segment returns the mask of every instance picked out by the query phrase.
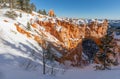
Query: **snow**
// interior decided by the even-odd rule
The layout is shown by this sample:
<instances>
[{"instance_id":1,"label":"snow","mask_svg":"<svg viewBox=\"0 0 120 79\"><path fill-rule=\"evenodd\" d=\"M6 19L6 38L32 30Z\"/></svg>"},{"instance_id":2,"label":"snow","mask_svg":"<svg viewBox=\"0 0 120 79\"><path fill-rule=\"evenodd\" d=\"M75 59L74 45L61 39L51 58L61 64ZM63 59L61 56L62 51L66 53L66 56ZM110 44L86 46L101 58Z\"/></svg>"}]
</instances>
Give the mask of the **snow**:
<instances>
[{"instance_id":1,"label":"snow","mask_svg":"<svg viewBox=\"0 0 120 79\"><path fill-rule=\"evenodd\" d=\"M55 27L58 32L60 32L62 28L61 26L57 26Z\"/></svg>"},{"instance_id":2,"label":"snow","mask_svg":"<svg viewBox=\"0 0 120 79\"><path fill-rule=\"evenodd\" d=\"M13 67L16 65L8 66L10 65L5 65L1 67L0 68L0 72L1 70L0 74L0 78L3 79L82 79L80 78L85 79L119 79L120 72L119 68L114 68L114 70L97 71L91 70L90 71L90 68L86 69L88 68L84 69L78 69L80 68L71 70L65 70L65 73L64 71L62 72L58 72L54 75L56 76L48 75L41 75L43 74L39 71L26 71L19 68ZM5 69L8 68L10 69ZM16 76L13 76L14 75Z\"/></svg>"},{"instance_id":3,"label":"snow","mask_svg":"<svg viewBox=\"0 0 120 79\"><path fill-rule=\"evenodd\" d=\"M114 32L113 35L114 35L114 39L120 39L120 35L116 35L116 32Z\"/></svg>"},{"instance_id":4,"label":"snow","mask_svg":"<svg viewBox=\"0 0 120 79\"><path fill-rule=\"evenodd\" d=\"M119 72L115 70L111 71L107 70L108 71L98 71L84 70L75 70L73 71L69 71L69 73L66 72L65 76L62 76L61 79L119 79L119 78L118 74L119 76L120 74ZM111 72L112 72L112 73L111 74ZM73 75L74 75L74 76L73 77ZM60 78L59 77L59 79L60 79Z\"/></svg>"},{"instance_id":5,"label":"snow","mask_svg":"<svg viewBox=\"0 0 120 79\"><path fill-rule=\"evenodd\" d=\"M120 20L109 20L109 23L112 28L119 28L120 26Z\"/></svg>"},{"instance_id":6,"label":"snow","mask_svg":"<svg viewBox=\"0 0 120 79\"><path fill-rule=\"evenodd\" d=\"M32 16L33 15L29 14L22 12L22 18L19 17L14 20L11 19L5 16L4 17L5 12L9 10L10 9L0 9L0 79L120 79L119 77L120 73L120 66L118 66L111 69L113 70L109 70L99 71L101 70L95 71L92 64L86 67L82 68L77 68L69 67L63 68L62 65L58 64L56 64L60 66L59 67L55 67L54 70L54 75L47 74L50 73L50 68L52 68L48 65L47 64L47 69L49 70L46 75L43 75L42 72L42 64L43 66L42 59L42 49L38 44L36 41L31 38L29 38L22 34L17 31L15 26L14 23L21 23L21 27L23 28L26 27L27 22L29 22L32 17L33 21L33 24L38 18L38 14L36 12L32 12L36 15ZM39 30L49 37L46 39L52 42L56 42L59 41L47 32L45 32L44 28L41 26L39 26ZM46 16L45 18L39 18L42 21L48 21L49 17ZM53 49L51 50L55 51L58 56L62 56L55 50ZM20 14L21 11L17 10L15 10L17 14ZM57 27L58 32L61 28L61 26ZM83 24L86 21L80 20ZM54 18L52 22L55 23L55 22ZM5 20L9 21L7 22L3 21ZM37 34L35 31L33 34ZM39 31L36 29L35 29L35 30ZM86 58L85 55L84 57ZM60 17L59 19L61 19Z\"/></svg>"},{"instance_id":7,"label":"snow","mask_svg":"<svg viewBox=\"0 0 120 79\"><path fill-rule=\"evenodd\" d=\"M80 24L85 24L85 21L81 19L80 19L75 23Z\"/></svg>"},{"instance_id":8,"label":"snow","mask_svg":"<svg viewBox=\"0 0 120 79\"><path fill-rule=\"evenodd\" d=\"M23 63L28 63L26 62L31 61L32 64L31 65L35 66L37 64L41 63L41 57L42 59L41 53L42 55L42 49L38 44L37 42L32 39L28 38L24 35L20 34L16 29L15 25L13 24L18 22L22 24L24 25L22 26L26 26L27 21L31 18L31 15L28 16L26 13L21 13L23 14L23 18L18 18L15 20L13 20L4 16L4 13L10 9L1 9L0 12L1 12L0 19L0 47L1 45L0 52L0 79L26 79L30 78L32 79L34 78L39 79L40 77L37 71L33 70L32 71L32 72L30 72L26 70L23 69L27 66ZM35 54L36 55L32 56L31 57L33 49ZM4 20L6 20L9 22L4 22ZM16 10L17 14L19 14L18 10L17 12ZM36 73L33 74L33 72L36 72ZM22 66L24 67L21 67Z\"/></svg>"}]
</instances>

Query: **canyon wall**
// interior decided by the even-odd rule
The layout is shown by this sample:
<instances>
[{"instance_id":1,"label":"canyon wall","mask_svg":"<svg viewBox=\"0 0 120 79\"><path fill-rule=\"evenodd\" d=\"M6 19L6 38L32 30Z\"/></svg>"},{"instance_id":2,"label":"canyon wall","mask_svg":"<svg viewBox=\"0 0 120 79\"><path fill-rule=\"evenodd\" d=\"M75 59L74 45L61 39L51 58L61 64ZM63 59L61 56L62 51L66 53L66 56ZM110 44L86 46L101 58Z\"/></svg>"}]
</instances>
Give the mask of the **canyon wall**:
<instances>
[{"instance_id":1,"label":"canyon wall","mask_svg":"<svg viewBox=\"0 0 120 79\"><path fill-rule=\"evenodd\" d=\"M83 52L82 41L85 39L90 39L94 41L97 45L101 44L100 39L106 35L108 27L108 21L106 20L102 21L101 23L96 20L92 21L88 23L84 23L86 22L80 24L76 23L79 20L69 20L57 18L53 18L49 17L49 18L45 16L39 16L38 15L39 19L35 21L36 20L31 19L30 21L31 25L34 30L37 34L32 33L32 35L30 32L23 29L17 24L15 24L16 27L19 32L23 34L27 35L27 37L32 38L36 41L42 46L46 49L46 47L45 45L47 41L51 47L52 48L59 52L60 55L61 53L61 57L59 57L55 56L55 59L59 62L64 64L66 61L70 61L72 65L81 65L79 64L83 63L85 64L86 62L82 56ZM43 18L48 20L41 20L41 18L43 19ZM39 29L42 28L44 29ZM52 42L51 40L52 38Z\"/></svg>"},{"instance_id":2,"label":"canyon wall","mask_svg":"<svg viewBox=\"0 0 120 79\"><path fill-rule=\"evenodd\" d=\"M54 19L50 19L50 20L46 22L40 21L37 22L39 25L44 27L46 29L44 30L48 32L52 35L59 40L56 44L58 45L50 45L62 54L62 57L58 58L55 59L61 63L64 63L66 61L71 61L72 65L78 65L81 63L79 62L85 63L84 59L82 59L82 49L83 51L82 45L82 41L85 39L90 39L95 41L95 43L99 45L100 43L100 38L104 37L104 34L105 36L108 28L108 22L109 21L105 20L101 23L98 23L97 20L91 22L87 24L86 23L84 24L79 24L79 25L74 23L70 23L72 22L57 19L56 18L55 23L50 22ZM60 28L59 29L59 30L56 29ZM60 47L57 47L58 46Z\"/></svg>"}]
</instances>

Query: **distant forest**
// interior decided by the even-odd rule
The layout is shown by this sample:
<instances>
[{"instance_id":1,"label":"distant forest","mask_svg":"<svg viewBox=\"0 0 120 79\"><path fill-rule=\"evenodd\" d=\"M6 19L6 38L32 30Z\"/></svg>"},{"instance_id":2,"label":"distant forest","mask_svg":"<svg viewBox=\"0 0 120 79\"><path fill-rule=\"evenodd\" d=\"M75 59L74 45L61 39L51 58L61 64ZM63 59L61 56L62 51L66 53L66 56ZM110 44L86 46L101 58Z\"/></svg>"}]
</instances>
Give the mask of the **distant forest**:
<instances>
[{"instance_id":1,"label":"distant forest","mask_svg":"<svg viewBox=\"0 0 120 79\"><path fill-rule=\"evenodd\" d=\"M30 3L30 0L0 0L0 8L5 8L16 9L20 9L26 12L31 13L33 11L35 11L41 14L46 15L47 15L47 13L45 9L42 10L40 9L37 11L36 7L34 3Z\"/></svg>"}]
</instances>

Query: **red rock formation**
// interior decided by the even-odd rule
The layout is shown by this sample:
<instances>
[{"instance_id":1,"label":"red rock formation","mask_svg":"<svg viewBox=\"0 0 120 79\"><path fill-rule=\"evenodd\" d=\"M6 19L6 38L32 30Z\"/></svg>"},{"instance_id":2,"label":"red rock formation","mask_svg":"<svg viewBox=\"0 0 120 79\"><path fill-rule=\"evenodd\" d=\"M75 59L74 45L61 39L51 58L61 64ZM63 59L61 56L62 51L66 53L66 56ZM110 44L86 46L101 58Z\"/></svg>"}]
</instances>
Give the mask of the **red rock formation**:
<instances>
[{"instance_id":1,"label":"red rock formation","mask_svg":"<svg viewBox=\"0 0 120 79\"><path fill-rule=\"evenodd\" d=\"M86 64L87 62L83 60L81 56L82 56L82 45L81 45L83 40L86 38L88 38L94 40L98 45L101 44L100 39L101 38L105 36L103 35L105 35L108 28L108 23L106 19L102 24L101 22L101 24L96 21L89 24L83 24L79 25L73 24L69 22L62 20L64 21L57 19L56 18L56 23L50 22L53 20L51 19L48 21L37 21L37 23L32 24L32 27L36 29L38 28L36 24L41 25L39 26L44 27L46 32L48 32L57 39L58 39L58 41L55 46L53 43L51 46L58 51L63 55L61 58L57 58L56 56L56 60L60 62L60 63L64 63L64 61L71 61L72 65L77 65L81 64L78 62L82 61L81 62ZM40 37L36 35L34 35L34 40L36 40L39 44L44 45L46 40L45 40ZM16 27L19 32L23 34L27 34L27 36L31 36L26 31L22 29L17 25L15 24ZM55 12L51 11L49 13L50 16L53 16ZM55 29L59 26L61 26L60 32ZM44 36L44 34L41 30L38 32L42 32L43 34ZM45 44L43 47L45 48ZM61 47L56 47L59 46Z\"/></svg>"},{"instance_id":2,"label":"red rock formation","mask_svg":"<svg viewBox=\"0 0 120 79\"><path fill-rule=\"evenodd\" d=\"M59 41L63 42L62 39L61 39L59 34L55 28L55 23L48 22L44 22L40 21L37 23L41 26L44 26L46 30L46 32L48 32L55 37L59 39Z\"/></svg>"},{"instance_id":3,"label":"red rock formation","mask_svg":"<svg viewBox=\"0 0 120 79\"><path fill-rule=\"evenodd\" d=\"M9 22L6 20L4 20L4 22Z\"/></svg>"},{"instance_id":4,"label":"red rock formation","mask_svg":"<svg viewBox=\"0 0 120 79\"><path fill-rule=\"evenodd\" d=\"M14 24L16 27L17 31L23 34L26 34L28 36L26 37L31 37L31 34L20 27L19 26L18 24Z\"/></svg>"},{"instance_id":5,"label":"red rock formation","mask_svg":"<svg viewBox=\"0 0 120 79\"><path fill-rule=\"evenodd\" d=\"M33 28L37 28L37 27L36 23L35 23L31 25Z\"/></svg>"},{"instance_id":6,"label":"red rock formation","mask_svg":"<svg viewBox=\"0 0 120 79\"><path fill-rule=\"evenodd\" d=\"M54 17L55 15L53 10L50 10L48 13L48 14L50 17Z\"/></svg>"},{"instance_id":7,"label":"red rock formation","mask_svg":"<svg viewBox=\"0 0 120 79\"><path fill-rule=\"evenodd\" d=\"M57 20L55 21L58 23L54 24L56 23L51 23L50 21L48 22L44 22L40 21L37 23L41 26L45 27L46 31L48 32L55 37L62 43L61 46L63 50L65 48L68 52L65 54L59 59L58 60L59 62L63 62L64 64L64 61L68 60L72 62L77 65L78 65L80 60L83 62L84 62L86 61L82 60L81 55L82 51L82 47L81 45L82 41L84 38L88 38L93 39L98 45L102 42L100 42L100 38L104 37L104 36L106 33L108 27L108 23L106 19L102 24L97 23L97 21L93 22L88 25L89 24L83 24L78 26L69 22ZM56 31L55 27L56 25L58 26L62 26L62 30L61 28L60 32ZM62 51L57 48L57 50L63 54L63 51L61 52ZM59 46L59 43L58 44Z\"/></svg>"}]
</instances>

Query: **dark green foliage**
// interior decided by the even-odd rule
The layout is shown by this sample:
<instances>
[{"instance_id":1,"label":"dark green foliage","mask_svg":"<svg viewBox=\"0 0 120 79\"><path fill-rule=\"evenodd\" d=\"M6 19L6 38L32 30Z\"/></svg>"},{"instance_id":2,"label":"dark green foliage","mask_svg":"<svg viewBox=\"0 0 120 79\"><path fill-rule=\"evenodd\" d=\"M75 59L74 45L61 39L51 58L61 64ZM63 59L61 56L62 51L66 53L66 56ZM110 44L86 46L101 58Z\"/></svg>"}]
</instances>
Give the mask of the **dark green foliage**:
<instances>
[{"instance_id":1,"label":"dark green foliage","mask_svg":"<svg viewBox=\"0 0 120 79\"><path fill-rule=\"evenodd\" d=\"M23 0L18 0L17 3L18 3L17 6L19 7L16 7L22 10L24 10L23 6L24 4Z\"/></svg>"},{"instance_id":2,"label":"dark green foliage","mask_svg":"<svg viewBox=\"0 0 120 79\"><path fill-rule=\"evenodd\" d=\"M43 15L47 15L45 8L43 11Z\"/></svg>"},{"instance_id":3,"label":"dark green foliage","mask_svg":"<svg viewBox=\"0 0 120 79\"><path fill-rule=\"evenodd\" d=\"M15 4L14 8L20 9L26 12L31 13L32 12L32 9L31 8L30 0L15 0L14 3ZM13 0L12 0L13 1ZM12 3L13 3L13 2Z\"/></svg>"},{"instance_id":4,"label":"dark green foliage","mask_svg":"<svg viewBox=\"0 0 120 79\"><path fill-rule=\"evenodd\" d=\"M50 63L48 64L51 65L51 74L53 75L54 74L54 70L55 62L53 61L55 61L53 52L51 46L51 45L46 42L45 46L46 44L46 49L43 49L43 74L46 74L46 64Z\"/></svg>"},{"instance_id":5,"label":"dark green foliage","mask_svg":"<svg viewBox=\"0 0 120 79\"><path fill-rule=\"evenodd\" d=\"M45 9L43 10L38 10L38 13L43 15L47 15L47 13Z\"/></svg>"},{"instance_id":6,"label":"dark green foliage","mask_svg":"<svg viewBox=\"0 0 120 79\"><path fill-rule=\"evenodd\" d=\"M31 27L29 22L27 22L27 30L31 30Z\"/></svg>"},{"instance_id":7,"label":"dark green foliage","mask_svg":"<svg viewBox=\"0 0 120 79\"><path fill-rule=\"evenodd\" d=\"M31 13L32 11L36 11L36 5L35 7L34 3L30 3L30 0L7 0L3 1L5 0L0 0L0 3L4 4L0 7L9 7L12 11L13 8L20 9L28 13ZM7 6L6 4L7 3L11 6Z\"/></svg>"},{"instance_id":8,"label":"dark green foliage","mask_svg":"<svg viewBox=\"0 0 120 79\"><path fill-rule=\"evenodd\" d=\"M22 18L22 13L20 13L19 17Z\"/></svg>"},{"instance_id":9,"label":"dark green foliage","mask_svg":"<svg viewBox=\"0 0 120 79\"><path fill-rule=\"evenodd\" d=\"M111 42L112 42L113 38L111 35L108 34L106 35L101 39L101 43L103 44L99 45L99 48L103 50L103 52L100 52L96 54L96 55L99 60L100 61L104 63L102 64L103 66L102 70L109 69L111 64L115 63L109 58L107 54L111 53L111 55L112 53L114 57L115 53L110 49L114 47L113 46Z\"/></svg>"},{"instance_id":10,"label":"dark green foliage","mask_svg":"<svg viewBox=\"0 0 120 79\"><path fill-rule=\"evenodd\" d=\"M55 61L54 60L54 57L52 53L51 47L48 45L46 52L46 58L51 62Z\"/></svg>"},{"instance_id":11,"label":"dark green foliage","mask_svg":"<svg viewBox=\"0 0 120 79\"><path fill-rule=\"evenodd\" d=\"M51 47L49 43L47 46L46 53L46 57L48 62L49 61L51 65L51 74L54 75L55 60L54 55Z\"/></svg>"},{"instance_id":12,"label":"dark green foliage","mask_svg":"<svg viewBox=\"0 0 120 79\"><path fill-rule=\"evenodd\" d=\"M12 11L8 11L5 13L5 17L6 16L14 20L19 16L15 13L17 12Z\"/></svg>"},{"instance_id":13,"label":"dark green foliage","mask_svg":"<svg viewBox=\"0 0 120 79\"><path fill-rule=\"evenodd\" d=\"M7 7L7 5L5 4L3 4L3 7Z\"/></svg>"},{"instance_id":14,"label":"dark green foliage","mask_svg":"<svg viewBox=\"0 0 120 79\"><path fill-rule=\"evenodd\" d=\"M32 11L36 11L36 7L33 2L32 4L31 2L30 7Z\"/></svg>"},{"instance_id":15,"label":"dark green foliage","mask_svg":"<svg viewBox=\"0 0 120 79\"><path fill-rule=\"evenodd\" d=\"M107 56L105 52L97 54L97 56L99 60L100 61L104 63L100 66L102 67L100 70L110 69L110 65L111 61Z\"/></svg>"},{"instance_id":16,"label":"dark green foliage","mask_svg":"<svg viewBox=\"0 0 120 79\"><path fill-rule=\"evenodd\" d=\"M109 49L113 47L113 46L111 42L112 42L113 38L112 36L107 35L101 39L101 43L102 43L100 47L102 49L104 49L102 50L107 52L111 50Z\"/></svg>"},{"instance_id":17,"label":"dark green foliage","mask_svg":"<svg viewBox=\"0 0 120 79\"><path fill-rule=\"evenodd\" d=\"M31 8L30 5L30 0L17 0L16 3L16 8L19 9L20 9L29 13L30 11L31 13L30 8Z\"/></svg>"},{"instance_id":18,"label":"dark green foliage","mask_svg":"<svg viewBox=\"0 0 120 79\"><path fill-rule=\"evenodd\" d=\"M36 11L40 14L42 14L42 10L40 10Z\"/></svg>"}]
</instances>

